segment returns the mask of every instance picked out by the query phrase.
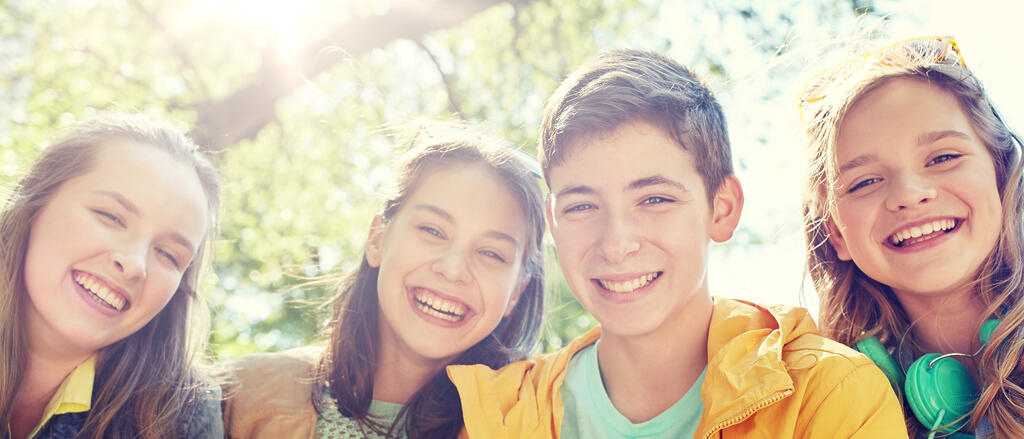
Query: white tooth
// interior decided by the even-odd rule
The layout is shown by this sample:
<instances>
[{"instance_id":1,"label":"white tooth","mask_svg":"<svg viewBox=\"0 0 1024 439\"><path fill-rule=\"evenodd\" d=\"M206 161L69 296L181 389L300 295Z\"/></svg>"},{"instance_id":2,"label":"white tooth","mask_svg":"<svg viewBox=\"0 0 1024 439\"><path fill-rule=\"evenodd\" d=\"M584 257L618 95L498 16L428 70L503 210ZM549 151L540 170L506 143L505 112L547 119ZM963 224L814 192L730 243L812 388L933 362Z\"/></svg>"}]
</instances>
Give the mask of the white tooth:
<instances>
[{"instance_id":1,"label":"white tooth","mask_svg":"<svg viewBox=\"0 0 1024 439\"><path fill-rule=\"evenodd\" d=\"M911 228L911 236L917 238L915 237L919 237L922 235L921 228L916 226Z\"/></svg>"},{"instance_id":2,"label":"white tooth","mask_svg":"<svg viewBox=\"0 0 1024 439\"><path fill-rule=\"evenodd\" d=\"M905 231L901 232L901 236L902 240L904 240L908 239L912 236L910 230L903 230Z\"/></svg>"},{"instance_id":3,"label":"white tooth","mask_svg":"<svg viewBox=\"0 0 1024 439\"><path fill-rule=\"evenodd\" d=\"M951 220L947 220L947 224L946 229L948 230L954 228L956 224L954 220L950 219Z\"/></svg>"},{"instance_id":4,"label":"white tooth","mask_svg":"<svg viewBox=\"0 0 1024 439\"><path fill-rule=\"evenodd\" d=\"M921 226L921 230L923 235L931 234L933 232L933 228L931 223L927 224L925 224Z\"/></svg>"},{"instance_id":5,"label":"white tooth","mask_svg":"<svg viewBox=\"0 0 1024 439\"><path fill-rule=\"evenodd\" d=\"M640 286L640 279L638 278L636 279L635 279L631 282L630 289L631 291L634 290L638 289Z\"/></svg>"},{"instance_id":6,"label":"white tooth","mask_svg":"<svg viewBox=\"0 0 1024 439\"><path fill-rule=\"evenodd\" d=\"M892 245L898 245L900 241L899 237L898 236L894 234L895 235L891 235L889 239Z\"/></svg>"}]
</instances>

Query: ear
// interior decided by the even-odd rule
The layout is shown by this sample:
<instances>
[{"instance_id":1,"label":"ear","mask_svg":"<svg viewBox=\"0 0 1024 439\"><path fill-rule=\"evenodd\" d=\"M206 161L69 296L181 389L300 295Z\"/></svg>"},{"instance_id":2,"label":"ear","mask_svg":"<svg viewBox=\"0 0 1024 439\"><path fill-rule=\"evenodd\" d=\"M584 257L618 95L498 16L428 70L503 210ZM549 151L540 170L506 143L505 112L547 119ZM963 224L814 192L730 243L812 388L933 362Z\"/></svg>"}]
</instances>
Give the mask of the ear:
<instances>
[{"instance_id":1,"label":"ear","mask_svg":"<svg viewBox=\"0 0 1024 439\"><path fill-rule=\"evenodd\" d=\"M376 215L372 220L364 252L368 263L372 267L380 267L382 256L382 252L381 248L383 236L386 226L383 222L381 215Z\"/></svg>"},{"instance_id":2,"label":"ear","mask_svg":"<svg viewBox=\"0 0 1024 439\"><path fill-rule=\"evenodd\" d=\"M515 308L518 303L518 301L532 280L532 276L524 279L517 285L515 290L513 294L510 299L503 317L508 317L512 312Z\"/></svg>"},{"instance_id":3,"label":"ear","mask_svg":"<svg viewBox=\"0 0 1024 439\"><path fill-rule=\"evenodd\" d=\"M723 180L712 203L712 209L711 238L716 242L724 242L731 238L738 224L741 215L744 199L742 189L738 179L731 174Z\"/></svg>"},{"instance_id":4,"label":"ear","mask_svg":"<svg viewBox=\"0 0 1024 439\"><path fill-rule=\"evenodd\" d=\"M554 196L549 194L546 201L545 212L545 216L547 223L548 230L552 229L554 225L553 213L554 205Z\"/></svg>"},{"instance_id":5,"label":"ear","mask_svg":"<svg viewBox=\"0 0 1024 439\"><path fill-rule=\"evenodd\" d=\"M834 221L831 215L825 222L824 226L826 227L829 242L835 250L838 258L843 261L849 261L852 259L850 255L849 250L844 237L839 226Z\"/></svg>"}]
</instances>

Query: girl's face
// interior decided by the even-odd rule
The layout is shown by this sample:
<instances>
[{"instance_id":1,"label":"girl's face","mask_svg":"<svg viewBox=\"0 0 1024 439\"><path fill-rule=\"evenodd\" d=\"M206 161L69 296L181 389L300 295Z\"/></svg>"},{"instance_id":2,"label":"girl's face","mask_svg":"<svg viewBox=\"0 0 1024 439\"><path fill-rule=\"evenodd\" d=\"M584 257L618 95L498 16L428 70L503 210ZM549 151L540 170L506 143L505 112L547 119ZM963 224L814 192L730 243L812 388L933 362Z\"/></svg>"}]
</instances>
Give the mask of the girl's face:
<instances>
[{"instance_id":1,"label":"girl's face","mask_svg":"<svg viewBox=\"0 0 1024 439\"><path fill-rule=\"evenodd\" d=\"M380 315L379 324L383 352L396 352L403 357L429 361L449 361L490 334L513 307L524 287L522 262L527 239L527 224L518 200L494 172L483 165L457 163L426 170L389 224L382 224L379 217L374 220L366 250L367 260L371 266L379 267L378 288Z\"/></svg>"},{"instance_id":2,"label":"girl's face","mask_svg":"<svg viewBox=\"0 0 1024 439\"><path fill-rule=\"evenodd\" d=\"M830 225L830 241L842 260L852 260L868 276L891 287L902 298L918 295L932 296L959 291L976 276L980 266L996 245L1001 228L1002 212L993 162L990 155L955 97L939 87L917 79L902 78L890 80L866 94L851 107L839 129L837 142L838 186L833 189L838 201Z\"/></svg>"},{"instance_id":3,"label":"girl's face","mask_svg":"<svg viewBox=\"0 0 1024 439\"><path fill-rule=\"evenodd\" d=\"M64 182L38 214L31 227L25 263L25 279L28 295L26 319L32 349L37 352L48 350L53 354L75 356L88 354L127 337L148 323L166 304L175 292L207 230L207 207L205 195L194 169L155 147L122 140L111 140L97 147L92 168L87 172Z\"/></svg>"}]
</instances>

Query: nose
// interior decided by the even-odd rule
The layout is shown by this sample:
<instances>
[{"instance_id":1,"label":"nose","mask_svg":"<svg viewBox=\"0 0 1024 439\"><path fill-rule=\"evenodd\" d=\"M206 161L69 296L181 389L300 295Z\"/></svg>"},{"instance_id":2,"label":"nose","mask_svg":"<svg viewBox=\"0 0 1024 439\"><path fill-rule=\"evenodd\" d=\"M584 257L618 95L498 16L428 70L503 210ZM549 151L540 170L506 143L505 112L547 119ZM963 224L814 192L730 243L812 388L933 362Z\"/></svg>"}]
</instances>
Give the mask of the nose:
<instances>
[{"instance_id":1,"label":"nose","mask_svg":"<svg viewBox=\"0 0 1024 439\"><path fill-rule=\"evenodd\" d=\"M926 178L914 175L903 174L895 176L891 178L890 191L886 200L886 207L892 211L897 211L914 208L926 204L932 200L938 195L935 186Z\"/></svg>"},{"instance_id":2,"label":"nose","mask_svg":"<svg viewBox=\"0 0 1024 439\"><path fill-rule=\"evenodd\" d=\"M129 280L138 280L145 279L147 274L146 263L147 252L143 250L137 250L123 249L111 252L111 260L116 270Z\"/></svg>"},{"instance_id":3,"label":"nose","mask_svg":"<svg viewBox=\"0 0 1024 439\"><path fill-rule=\"evenodd\" d=\"M460 250L453 248L449 248L436 259L432 265L432 270L447 281L454 282L468 283L471 278L470 271L466 259Z\"/></svg>"},{"instance_id":4,"label":"nose","mask_svg":"<svg viewBox=\"0 0 1024 439\"><path fill-rule=\"evenodd\" d=\"M600 255L609 262L616 263L622 262L630 256L636 253L640 247L640 241L633 227L626 218L612 217L607 219L600 241L598 248Z\"/></svg>"}]
</instances>

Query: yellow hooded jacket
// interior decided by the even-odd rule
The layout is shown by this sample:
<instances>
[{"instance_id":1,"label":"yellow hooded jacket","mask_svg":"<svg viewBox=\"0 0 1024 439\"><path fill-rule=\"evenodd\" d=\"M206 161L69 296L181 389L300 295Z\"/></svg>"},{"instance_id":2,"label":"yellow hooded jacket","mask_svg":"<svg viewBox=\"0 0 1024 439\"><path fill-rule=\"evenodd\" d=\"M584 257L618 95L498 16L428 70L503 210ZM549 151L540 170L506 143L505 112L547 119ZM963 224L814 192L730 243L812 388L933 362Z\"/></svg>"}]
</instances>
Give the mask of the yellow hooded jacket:
<instances>
[{"instance_id":1,"label":"yellow hooded jacket","mask_svg":"<svg viewBox=\"0 0 1024 439\"><path fill-rule=\"evenodd\" d=\"M843 345L820 336L813 321L804 309L784 306L763 306L743 301L715 298L707 346L709 362L701 392L704 408L695 438L908 438L901 407L885 376L868 358ZM460 393L465 421L464 434L471 438L558 438L564 414L561 396L561 388L569 361L575 353L600 338L600 328L595 328L558 351L511 364L497 371L481 365L449 366L447 371Z\"/></svg>"}]
</instances>

